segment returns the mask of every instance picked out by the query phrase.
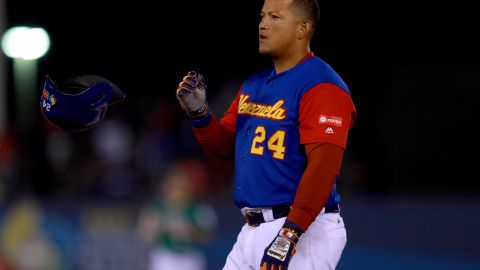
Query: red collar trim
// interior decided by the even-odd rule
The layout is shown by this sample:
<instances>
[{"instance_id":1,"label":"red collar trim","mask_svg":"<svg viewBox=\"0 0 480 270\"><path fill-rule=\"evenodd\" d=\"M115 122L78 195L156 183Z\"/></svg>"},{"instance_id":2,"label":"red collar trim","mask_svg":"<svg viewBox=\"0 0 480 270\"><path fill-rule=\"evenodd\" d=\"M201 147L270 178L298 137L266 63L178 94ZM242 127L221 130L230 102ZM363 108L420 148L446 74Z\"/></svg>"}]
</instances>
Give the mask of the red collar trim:
<instances>
[{"instance_id":1,"label":"red collar trim","mask_svg":"<svg viewBox=\"0 0 480 270\"><path fill-rule=\"evenodd\" d=\"M312 52L307 53L306 55L301 58L297 65L302 63L306 60L314 56L314 53Z\"/></svg>"}]
</instances>

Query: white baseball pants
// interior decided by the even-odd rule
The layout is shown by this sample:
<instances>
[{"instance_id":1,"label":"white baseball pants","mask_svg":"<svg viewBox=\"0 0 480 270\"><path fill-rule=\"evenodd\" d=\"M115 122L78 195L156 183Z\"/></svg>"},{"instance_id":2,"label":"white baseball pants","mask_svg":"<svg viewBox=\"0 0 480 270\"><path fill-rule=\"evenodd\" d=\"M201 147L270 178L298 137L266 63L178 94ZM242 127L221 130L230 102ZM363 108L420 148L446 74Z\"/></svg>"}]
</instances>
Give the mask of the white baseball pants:
<instances>
[{"instance_id":1,"label":"white baseball pants","mask_svg":"<svg viewBox=\"0 0 480 270\"><path fill-rule=\"evenodd\" d=\"M334 270L340 259L343 250L347 242L346 229L342 218L339 213L329 213L323 214L323 211L309 227L305 233L301 236L296 248L298 250L290 262L288 270ZM245 223L237 239L237 240L227 258L223 270L256 270L260 269L260 263L264 253L265 248L270 244L278 233L286 218L285 217L269 222L263 223L257 227L252 227Z\"/></svg>"}]
</instances>

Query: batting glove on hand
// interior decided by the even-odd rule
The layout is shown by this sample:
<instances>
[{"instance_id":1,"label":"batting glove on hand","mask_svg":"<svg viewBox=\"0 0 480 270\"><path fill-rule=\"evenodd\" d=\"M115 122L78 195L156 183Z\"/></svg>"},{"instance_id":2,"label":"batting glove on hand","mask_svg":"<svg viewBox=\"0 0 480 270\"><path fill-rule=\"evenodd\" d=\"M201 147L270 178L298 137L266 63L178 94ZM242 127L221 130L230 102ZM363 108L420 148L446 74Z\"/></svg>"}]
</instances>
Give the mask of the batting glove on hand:
<instances>
[{"instance_id":1,"label":"batting glove on hand","mask_svg":"<svg viewBox=\"0 0 480 270\"><path fill-rule=\"evenodd\" d=\"M289 262L296 251L296 246L303 231L294 224L288 221L286 221L283 226L280 230L277 236L272 242L265 250L260 266L260 270L284 270L288 269Z\"/></svg>"},{"instance_id":2,"label":"batting glove on hand","mask_svg":"<svg viewBox=\"0 0 480 270\"><path fill-rule=\"evenodd\" d=\"M206 101L206 88L207 88L202 75L198 74L194 71L190 71L183 79L179 84L176 93L177 99L179 100L180 104L190 118L195 119L199 119L203 118L209 114L209 110Z\"/></svg>"}]
</instances>

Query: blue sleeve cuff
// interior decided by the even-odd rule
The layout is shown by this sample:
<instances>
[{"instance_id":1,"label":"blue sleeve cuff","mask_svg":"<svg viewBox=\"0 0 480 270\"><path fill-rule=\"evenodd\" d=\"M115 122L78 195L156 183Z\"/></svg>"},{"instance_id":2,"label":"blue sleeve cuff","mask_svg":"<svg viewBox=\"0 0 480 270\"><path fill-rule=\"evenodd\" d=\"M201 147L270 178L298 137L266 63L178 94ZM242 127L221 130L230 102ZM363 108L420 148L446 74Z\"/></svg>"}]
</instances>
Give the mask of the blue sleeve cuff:
<instances>
[{"instance_id":1,"label":"blue sleeve cuff","mask_svg":"<svg viewBox=\"0 0 480 270\"><path fill-rule=\"evenodd\" d=\"M193 127L197 128L201 128L205 127L209 124L212 119L212 115L209 113L203 117L199 119L192 119L191 122Z\"/></svg>"},{"instance_id":2,"label":"blue sleeve cuff","mask_svg":"<svg viewBox=\"0 0 480 270\"><path fill-rule=\"evenodd\" d=\"M295 231L299 234L299 236L305 232L302 229L292 222L288 220L286 220L283 227L287 227L294 230Z\"/></svg>"}]
</instances>

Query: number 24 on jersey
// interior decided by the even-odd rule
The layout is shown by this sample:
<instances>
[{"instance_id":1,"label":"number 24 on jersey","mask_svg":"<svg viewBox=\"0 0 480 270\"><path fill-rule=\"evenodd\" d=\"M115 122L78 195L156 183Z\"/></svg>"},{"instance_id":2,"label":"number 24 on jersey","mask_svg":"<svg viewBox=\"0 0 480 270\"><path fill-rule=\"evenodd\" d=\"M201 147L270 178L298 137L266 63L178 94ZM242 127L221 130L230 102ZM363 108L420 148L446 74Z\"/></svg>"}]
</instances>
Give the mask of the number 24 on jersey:
<instances>
[{"instance_id":1,"label":"number 24 on jersey","mask_svg":"<svg viewBox=\"0 0 480 270\"><path fill-rule=\"evenodd\" d=\"M281 130L277 130L274 134L269 137L267 143L267 148L272 152L273 158L283 160L285 156L285 151L286 149L284 145L285 137L285 131ZM267 138L266 129L262 126L258 126L255 131L255 136L252 142L251 150L250 152L251 154L260 155L260 156L264 154L264 147L265 147L264 143Z\"/></svg>"}]
</instances>

